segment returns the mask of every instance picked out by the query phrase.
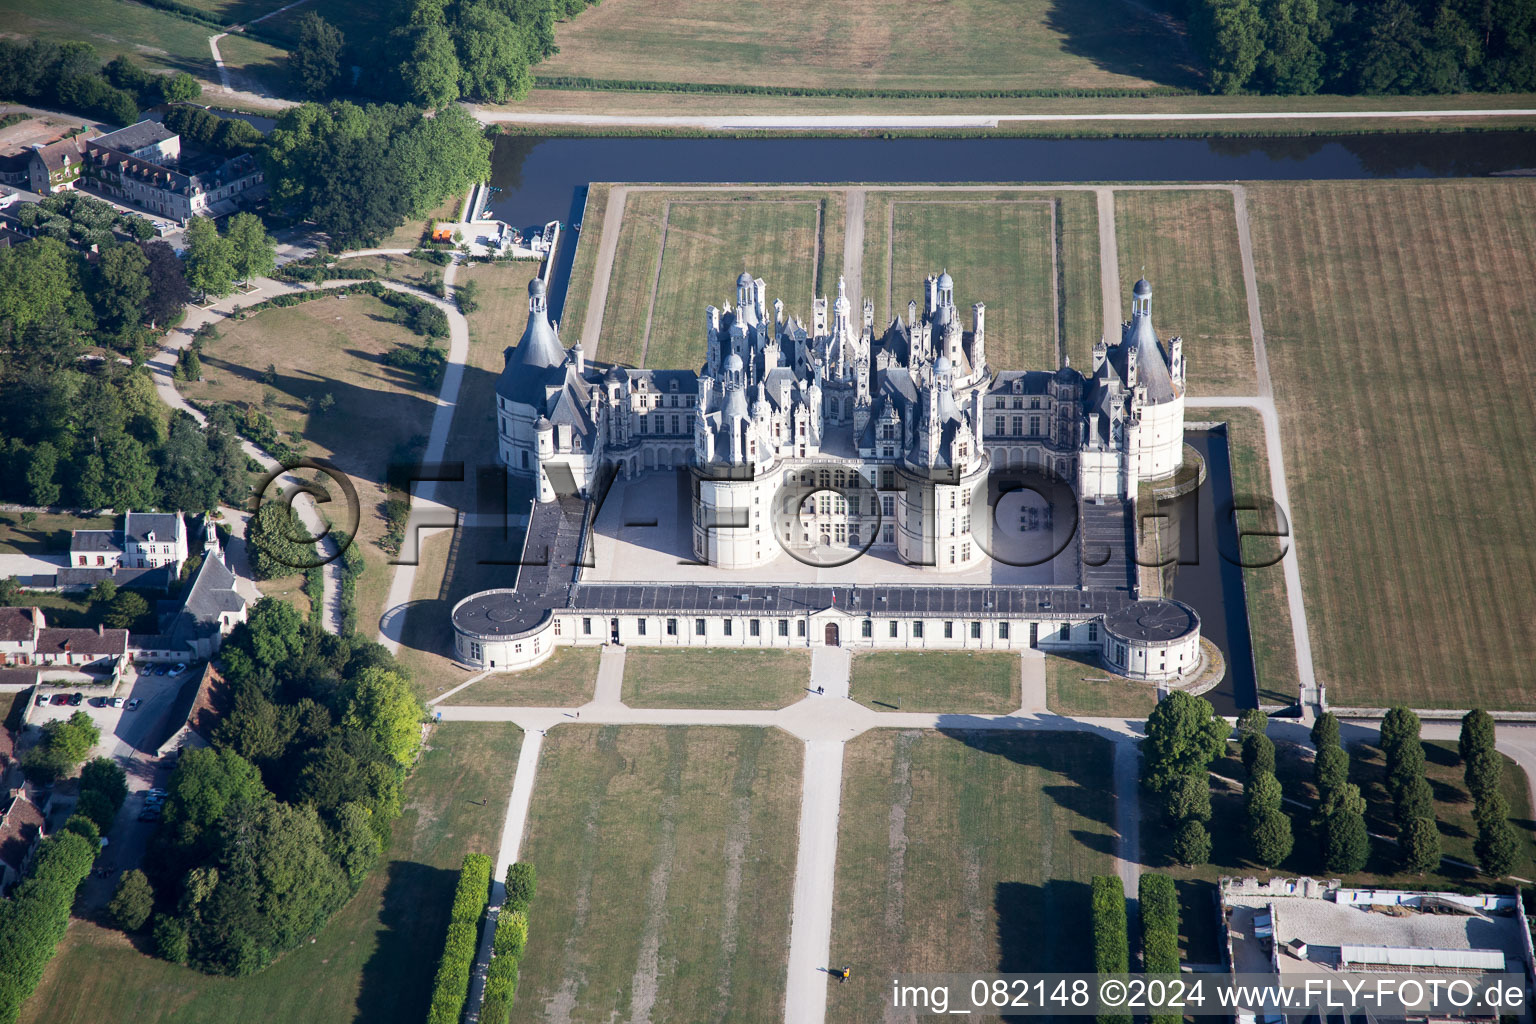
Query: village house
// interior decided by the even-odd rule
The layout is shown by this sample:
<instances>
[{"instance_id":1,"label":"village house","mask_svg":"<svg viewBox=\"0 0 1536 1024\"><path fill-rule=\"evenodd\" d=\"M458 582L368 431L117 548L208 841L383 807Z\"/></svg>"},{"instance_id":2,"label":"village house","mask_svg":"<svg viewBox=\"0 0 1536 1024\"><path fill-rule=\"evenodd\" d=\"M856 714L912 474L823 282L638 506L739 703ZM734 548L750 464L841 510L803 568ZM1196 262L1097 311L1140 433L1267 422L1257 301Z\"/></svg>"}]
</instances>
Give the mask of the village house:
<instances>
[{"instance_id":1,"label":"village house","mask_svg":"<svg viewBox=\"0 0 1536 1024\"><path fill-rule=\"evenodd\" d=\"M44 833L45 817L42 810L28 799L23 789L18 787L10 790L0 803L0 895L6 895L23 876Z\"/></svg>"}]
</instances>

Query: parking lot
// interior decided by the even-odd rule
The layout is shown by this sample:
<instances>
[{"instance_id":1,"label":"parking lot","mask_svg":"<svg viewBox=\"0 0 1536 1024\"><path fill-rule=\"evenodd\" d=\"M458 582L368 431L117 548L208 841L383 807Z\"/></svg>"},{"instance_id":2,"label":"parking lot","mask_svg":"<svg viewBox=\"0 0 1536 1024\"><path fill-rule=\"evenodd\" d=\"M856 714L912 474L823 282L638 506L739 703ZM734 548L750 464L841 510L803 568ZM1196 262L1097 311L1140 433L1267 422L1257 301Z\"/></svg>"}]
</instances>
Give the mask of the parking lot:
<instances>
[{"instance_id":1,"label":"parking lot","mask_svg":"<svg viewBox=\"0 0 1536 1024\"><path fill-rule=\"evenodd\" d=\"M48 703L32 707L28 723L39 727L52 720L70 718L76 711L85 712L95 723L103 735L96 753L122 760L153 755L157 746L172 731L165 717L174 709L179 691L201 668L201 663L195 663L174 674L159 675L156 666L147 665L131 668L116 689L94 686L56 688L44 685L39 694ZM82 695L81 703L74 705L66 701L76 694ZM109 700L114 697L122 698L122 707L112 707ZM65 703L57 703L60 697L67 698Z\"/></svg>"}]
</instances>

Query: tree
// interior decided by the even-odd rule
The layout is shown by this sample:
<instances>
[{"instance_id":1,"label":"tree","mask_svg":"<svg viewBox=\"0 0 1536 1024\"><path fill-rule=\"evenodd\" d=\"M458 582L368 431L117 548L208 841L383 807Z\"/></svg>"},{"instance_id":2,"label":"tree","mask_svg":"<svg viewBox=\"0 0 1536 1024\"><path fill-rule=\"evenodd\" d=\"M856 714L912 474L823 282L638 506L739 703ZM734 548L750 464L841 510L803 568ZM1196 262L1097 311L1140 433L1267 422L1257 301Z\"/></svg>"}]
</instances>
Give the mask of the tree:
<instances>
[{"instance_id":1,"label":"tree","mask_svg":"<svg viewBox=\"0 0 1536 1024\"><path fill-rule=\"evenodd\" d=\"M193 217L186 230L186 279L189 285L200 293L205 300L210 293L221 296L229 294L235 277L232 247L219 233L213 221L203 217Z\"/></svg>"},{"instance_id":2,"label":"tree","mask_svg":"<svg viewBox=\"0 0 1536 1024\"><path fill-rule=\"evenodd\" d=\"M1205 822L1211 819L1211 798L1209 780L1207 776L1201 774L1177 776L1162 792L1164 814L1171 825L1192 819Z\"/></svg>"},{"instance_id":3,"label":"tree","mask_svg":"<svg viewBox=\"0 0 1536 1024\"><path fill-rule=\"evenodd\" d=\"M288 602L272 598L263 598L254 605L244 626L242 645L249 650L258 665L270 671L276 671L278 667L299 655L303 648L303 623L296 609Z\"/></svg>"},{"instance_id":4,"label":"tree","mask_svg":"<svg viewBox=\"0 0 1536 1024\"><path fill-rule=\"evenodd\" d=\"M408 680L398 673L372 668L362 671L352 682L342 722L346 726L361 730L373 736L388 755L403 768L414 764L421 743L421 724L425 717L424 708Z\"/></svg>"},{"instance_id":5,"label":"tree","mask_svg":"<svg viewBox=\"0 0 1536 1024\"><path fill-rule=\"evenodd\" d=\"M56 476L59 460L58 451L52 443L44 441L34 446L25 477L33 505L52 506L59 501L61 489L56 480Z\"/></svg>"},{"instance_id":6,"label":"tree","mask_svg":"<svg viewBox=\"0 0 1536 1024\"><path fill-rule=\"evenodd\" d=\"M183 752L169 783L164 815L164 828L176 845L185 849L204 844L204 835L212 832L227 811L234 806L263 803L271 799L255 766L232 751L207 748L191 748Z\"/></svg>"},{"instance_id":7,"label":"tree","mask_svg":"<svg viewBox=\"0 0 1536 1024\"><path fill-rule=\"evenodd\" d=\"M226 228L226 237L232 248L232 261L235 273L243 284L248 284L251 278L271 273L275 266L276 242L265 230L259 217L250 213L239 213L230 219Z\"/></svg>"},{"instance_id":8,"label":"tree","mask_svg":"<svg viewBox=\"0 0 1536 1024\"><path fill-rule=\"evenodd\" d=\"M1488 876L1498 878L1509 874L1514 865L1519 848L1519 839L1506 817L1485 819L1479 826L1478 836L1474 843L1474 851L1481 869Z\"/></svg>"},{"instance_id":9,"label":"tree","mask_svg":"<svg viewBox=\"0 0 1536 1024\"><path fill-rule=\"evenodd\" d=\"M116 584L112 579L103 579L91 588L89 599L93 603L110 603L119 590Z\"/></svg>"},{"instance_id":10,"label":"tree","mask_svg":"<svg viewBox=\"0 0 1536 1024\"><path fill-rule=\"evenodd\" d=\"M118 334L137 326L143 318L151 287L148 275L149 259L137 245L117 245L102 251L95 266L97 281L95 302L98 318L102 326Z\"/></svg>"},{"instance_id":11,"label":"tree","mask_svg":"<svg viewBox=\"0 0 1536 1024\"><path fill-rule=\"evenodd\" d=\"M121 590L113 600L102 622L110 628L129 629L150 611L147 601L135 591Z\"/></svg>"},{"instance_id":12,"label":"tree","mask_svg":"<svg viewBox=\"0 0 1536 1024\"><path fill-rule=\"evenodd\" d=\"M1160 791L1177 775L1203 773L1222 752L1231 728L1225 720L1217 716L1208 700L1180 691L1175 691L1158 704L1148 719L1145 740L1142 746L1144 761L1144 782L1155 791Z\"/></svg>"},{"instance_id":13,"label":"tree","mask_svg":"<svg viewBox=\"0 0 1536 1024\"><path fill-rule=\"evenodd\" d=\"M466 99L494 103L521 102L533 86L532 59L524 32L497 8L489 4L461 6L456 35L461 73L460 94Z\"/></svg>"},{"instance_id":14,"label":"tree","mask_svg":"<svg viewBox=\"0 0 1536 1024\"><path fill-rule=\"evenodd\" d=\"M1496 725L1491 715L1483 709L1473 709L1463 716L1458 741L1458 752L1463 761L1470 759L1475 753L1494 750L1496 741Z\"/></svg>"},{"instance_id":15,"label":"tree","mask_svg":"<svg viewBox=\"0 0 1536 1024\"><path fill-rule=\"evenodd\" d=\"M1265 91L1285 95L1314 94L1321 85L1325 57L1319 42L1326 34L1327 28L1320 18L1317 0L1263 0L1263 51L1259 59L1256 78Z\"/></svg>"},{"instance_id":16,"label":"tree","mask_svg":"<svg viewBox=\"0 0 1536 1024\"><path fill-rule=\"evenodd\" d=\"M1331 795L1330 799L1320 804L1318 817L1314 823L1321 833L1323 860L1326 870L1342 873L1351 873L1363 869L1369 857L1369 837L1364 816L1366 805L1357 785L1346 783Z\"/></svg>"},{"instance_id":17,"label":"tree","mask_svg":"<svg viewBox=\"0 0 1536 1024\"><path fill-rule=\"evenodd\" d=\"M1440 835L1435 820L1427 817L1416 817L1407 822L1402 829L1399 844L1403 870L1421 875L1438 868L1442 856Z\"/></svg>"},{"instance_id":18,"label":"tree","mask_svg":"<svg viewBox=\"0 0 1536 1024\"><path fill-rule=\"evenodd\" d=\"M1245 811L1251 820L1263 812L1280 810L1283 803L1283 793L1281 785L1271 772L1259 772L1250 777L1243 789Z\"/></svg>"},{"instance_id":19,"label":"tree","mask_svg":"<svg viewBox=\"0 0 1536 1024\"><path fill-rule=\"evenodd\" d=\"M94 791L102 793L112 805L114 815L126 799L128 792L127 776L123 768L110 758L98 757L86 763L82 768L80 778L80 791Z\"/></svg>"},{"instance_id":20,"label":"tree","mask_svg":"<svg viewBox=\"0 0 1536 1024\"><path fill-rule=\"evenodd\" d=\"M312 98L328 96L341 74L341 56L344 45L344 39L341 31L313 12L306 12L298 20L298 44L289 57L290 72L301 89Z\"/></svg>"},{"instance_id":21,"label":"tree","mask_svg":"<svg viewBox=\"0 0 1536 1024\"><path fill-rule=\"evenodd\" d=\"M186 964L188 957L188 936L186 926L173 915L160 914L155 917L152 937L156 955L169 962L180 965Z\"/></svg>"},{"instance_id":22,"label":"tree","mask_svg":"<svg viewBox=\"0 0 1536 1024\"><path fill-rule=\"evenodd\" d=\"M1211 838L1206 824L1198 819L1191 818L1184 821L1179 827L1173 840L1172 855L1179 863L1188 866L1207 864L1211 855Z\"/></svg>"},{"instance_id":23,"label":"tree","mask_svg":"<svg viewBox=\"0 0 1536 1024\"><path fill-rule=\"evenodd\" d=\"M1264 49L1263 35L1264 25L1256 0L1195 0L1191 9L1190 26L1191 34L1209 69L1213 91L1224 93L1239 92L1254 74Z\"/></svg>"},{"instance_id":24,"label":"tree","mask_svg":"<svg viewBox=\"0 0 1536 1024\"><path fill-rule=\"evenodd\" d=\"M1248 826L1251 856L1255 862L1267 868L1275 866L1285 860L1291 853L1294 841L1290 819L1280 810L1265 810L1250 821Z\"/></svg>"},{"instance_id":25,"label":"tree","mask_svg":"<svg viewBox=\"0 0 1536 1024\"><path fill-rule=\"evenodd\" d=\"M1388 710L1384 717L1380 730L1380 747L1390 763L1395 754L1404 746L1410 742L1418 742L1421 734L1421 724L1417 715L1409 707L1397 706Z\"/></svg>"},{"instance_id":26,"label":"tree","mask_svg":"<svg viewBox=\"0 0 1536 1024\"><path fill-rule=\"evenodd\" d=\"M0 577L0 607L15 607L21 603L24 593L15 576Z\"/></svg>"},{"instance_id":27,"label":"tree","mask_svg":"<svg viewBox=\"0 0 1536 1024\"><path fill-rule=\"evenodd\" d=\"M411 102L427 108L443 107L459 98L459 84L462 73L452 39L446 27L439 23L407 31L414 37L407 58L399 68L406 95Z\"/></svg>"},{"instance_id":28,"label":"tree","mask_svg":"<svg viewBox=\"0 0 1536 1024\"><path fill-rule=\"evenodd\" d=\"M1319 747L1314 762L1314 782L1318 790L1320 798L1326 798L1327 794L1337 789L1347 781L1349 769L1349 756L1339 745Z\"/></svg>"},{"instance_id":29,"label":"tree","mask_svg":"<svg viewBox=\"0 0 1536 1024\"><path fill-rule=\"evenodd\" d=\"M281 501L265 501L251 520L247 537L252 555L252 566L257 579L279 578L290 575L313 564L316 557L314 545L291 506Z\"/></svg>"},{"instance_id":30,"label":"tree","mask_svg":"<svg viewBox=\"0 0 1536 1024\"><path fill-rule=\"evenodd\" d=\"M49 783L73 770L99 741L100 731L90 716L82 711L76 711L66 720L53 720L43 724L41 741L23 756L22 765L29 778L36 782Z\"/></svg>"},{"instance_id":31,"label":"tree","mask_svg":"<svg viewBox=\"0 0 1536 1024\"><path fill-rule=\"evenodd\" d=\"M167 438L158 455L160 489L164 506L189 511L210 511L218 506L221 496L221 481L215 468L205 429L184 410L172 414Z\"/></svg>"},{"instance_id":32,"label":"tree","mask_svg":"<svg viewBox=\"0 0 1536 1024\"><path fill-rule=\"evenodd\" d=\"M190 102L201 96L201 86L189 72L181 71L162 79L162 100L166 103L181 103Z\"/></svg>"},{"instance_id":33,"label":"tree","mask_svg":"<svg viewBox=\"0 0 1536 1024\"><path fill-rule=\"evenodd\" d=\"M114 922L126 932L136 932L142 929L148 921L154 909L154 894L146 875L138 869L130 869L122 875L115 894L108 906L108 912Z\"/></svg>"},{"instance_id":34,"label":"tree","mask_svg":"<svg viewBox=\"0 0 1536 1024\"><path fill-rule=\"evenodd\" d=\"M144 317L151 326L165 325L176 316L191 299L191 292L186 282L184 265L167 242L154 241L140 244L147 261L146 277L148 290L143 309Z\"/></svg>"},{"instance_id":35,"label":"tree","mask_svg":"<svg viewBox=\"0 0 1536 1024\"><path fill-rule=\"evenodd\" d=\"M1239 739L1244 739L1248 736L1254 734L1264 735L1267 731L1268 717L1267 713L1258 708L1251 708L1244 711L1238 719L1237 728Z\"/></svg>"},{"instance_id":36,"label":"tree","mask_svg":"<svg viewBox=\"0 0 1536 1024\"><path fill-rule=\"evenodd\" d=\"M527 912L536 893L537 883L535 867L530 863L519 861L508 866L505 878L505 890L504 911Z\"/></svg>"},{"instance_id":37,"label":"tree","mask_svg":"<svg viewBox=\"0 0 1536 1024\"><path fill-rule=\"evenodd\" d=\"M1421 774L1412 778L1399 789L1395 797L1394 815L1400 830L1404 828L1408 822L1421 817L1434 818L1433 793L1428 780Z\"/></svg>"},{"instance_id":38,"label":"tree","mask_svg":"<svg viewBox=\"0 0 1536 1024\"><path fill-rule=\"evenodd\" d=\"M379 838L370 827L370 810L360 803L348 803L341 806L335 817L335 822L327 830L327 853L345 875L351 889L355 891L379 860L381 850Z\"/></svg>"},{"instance_id":39,"label":"tree","mask_svg":"<svg viewBox=\"0 0 1536 1024\"><path fill-rule=\"evenodd\" d=\"M1276 753L1274 744L1263 732L1246 734L1243 739L1241 747L1241 754L1244 767L1250 776L1257 772L1274 774Z\"/></svg>"}]
</instances>

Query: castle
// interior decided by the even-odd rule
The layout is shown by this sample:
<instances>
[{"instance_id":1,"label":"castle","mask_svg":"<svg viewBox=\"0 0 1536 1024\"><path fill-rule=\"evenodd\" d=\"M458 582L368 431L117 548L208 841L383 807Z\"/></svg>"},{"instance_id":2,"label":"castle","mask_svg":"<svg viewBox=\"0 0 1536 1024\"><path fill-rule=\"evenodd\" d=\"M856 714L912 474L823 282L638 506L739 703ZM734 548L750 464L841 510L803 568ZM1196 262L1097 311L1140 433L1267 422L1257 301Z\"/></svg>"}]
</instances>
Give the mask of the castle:
<instances>
[{"instance_id":1,"label":"castle","mask_svg":"<svg viewBox=\"0 0 1536 1024\"><path fill-rule=\"evenodd\" d=\"M811 565L837 565L866 553L927 570L935 606L944 603L944 575L972 572L993 557L997 479L1050 480L1069 488L1080 510L1081 538L1110 537L1110 568L1083 568L1074 584L1080 600L1052 600L1061 588L989 588L977 601L987 614L963 627L963 639L1022 646L1007 607L1029 608L1029 646L1091 646L1117 671L1149 678L1186 675L1199 665L1198 615L1177 601L1139 599L1135 569L1125 550L1131 513L1142 482L1170 480L1182 467L1185 367L1181 338L1161 342L1152 323L1152 288L1143 278L1133 288L1131 315L1114 345L1099 340L1086 375L1064 358L1057 370L994 370L987 359L986 307L975 302L965 322L948 272L925 278L921 299L876 334L873 303L866 299L857 322L841 278L836 299L815 298L808 326L769 298L766 283L745 272L737 278L735 302L705 309L700 371L590 367L579 341L567 351L550 320L543 281L530 282L528 323L517 346L509 348L497 388L498 452L511 474L530 479L536 492L527 544L569 545L569 579L523 563L516 588L473 596L454 610L461 661L495 667L485 646L511 634L505 623L542 621L551 637L529 650L500 647L503 668L547 653L551 643L634 637L680 637L677 616L658 616L657 629L614 613L622 594L582 581L591 518L582 510L615 475L633 480L649 469L687 469L691 476L692 555L699 564L727 571L767 567L786 552ZM756 617L739 632L713 608L697 608L689 638L764 636ZM921 623L892 620L882 639L932 647ZM783 618L769 634L804 644L816 631L798 621L793 638ZM798 601L839 600L782 587ZM877 640L872 621L865 620L860 639ZM854 586L841 611L865 597ZM955 622L944 620L943 639L955 639ZM497 625L475 624L482 611Z\"/></svg>"}]
</instances>

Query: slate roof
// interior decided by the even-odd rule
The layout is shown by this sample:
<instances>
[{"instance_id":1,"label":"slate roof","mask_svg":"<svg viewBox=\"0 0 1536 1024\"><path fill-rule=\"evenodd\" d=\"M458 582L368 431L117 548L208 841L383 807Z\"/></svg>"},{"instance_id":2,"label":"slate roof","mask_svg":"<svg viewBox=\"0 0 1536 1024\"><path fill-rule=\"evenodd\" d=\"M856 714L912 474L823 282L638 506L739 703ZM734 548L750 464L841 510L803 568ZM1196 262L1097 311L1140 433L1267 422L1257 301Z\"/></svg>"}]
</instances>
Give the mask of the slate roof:
<instances>
[{"instance_id":1,"label":"slate roof","mask_svg":"<svg viewBox=\"0 0 1536 1024\"><path fill-rule=\"evenodd\" d=\"M50 144L34 150L50 175L65 168L67 158L69 163L79 165L82 161L82 156L85 151L86 136L80 135Z\"/></svg>"},{"instance_id":2,"label":"slate roof","mask_svg":"<svg viewBox=\"0 0 1536 1024\"><path fill-rule=\"evenodd\" d=\"M70 654L81 654L106 656L127 654L128 631L124 629L53 628L49 627L38 632L37 651L38 656Z\"/></svg>"},{"instance_id":3,"label":"slate roof","mask_svg":"<svg viewBox=\"0 0 1536 1024\"><path fill-rule=\"evenodd\" d=\"M1199 626L1199 617L1193 608L1181 602L1169 599L1147 599L1130 603L1105 617L1104 626L1110 634L1127 640L1156 643L1172 641L1186 635Z\"/></svg>"},{"instance_id":4,"label":"slate roof","mask_svg":"<svg viewBox=\"0 0 1536 1024\"><path fill-rule=\"evenodd\" d=\"M114 530L91 530L72 530L71 535L70 551L77 552L122 553L121 532Z\"/></svg>"},{"instance_id":5,"label":"slate roof","mask_svg":"<svg viewBox=\"0 0 1536 1024\"><path fill-rule=\"evenodd\" d=\"M0 641L20 642L32 640L41 622L45 622L45 618L39 609L34 607L0 607Z\"/></svg>"},{"instance_id":6,"label":"slate roof","mask_svg":"<svg viewBox=\"0 0 1536 1024\"><path fill-rule=\"evenodd\" d=\"M124 533L125 539L143 543L148 541L149 532L154 532L156 536L155 544L174 541L178 535L178 527L183 525L183 521L178 513L153 513L128 511L125 516Z\"/></svg>"},{"instance_id":7,"label":"slate roof","mask_svg":"<svg viewBox=\"0 0 1536 1024\"><path fill-rule=\"evenodd\" d=\"M131 153L176 137L176 133L172 132L159 122L144 120L128 127L100 136L93 141L99 146L119 152Z\"/></svg>"},{"instance_id":8,"label":"slate roof","mask_svg":"<svg viewBox=\"0 0 1536 1024\"><path fill-rule=\"evenodd\" d=\"M42 835L45 819L41 810L20 792L7 797L3 813L3 822L0 826L0 859L19 874L30 851Z\"/></svg>"}]
</instances>

